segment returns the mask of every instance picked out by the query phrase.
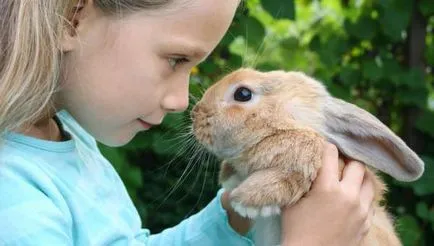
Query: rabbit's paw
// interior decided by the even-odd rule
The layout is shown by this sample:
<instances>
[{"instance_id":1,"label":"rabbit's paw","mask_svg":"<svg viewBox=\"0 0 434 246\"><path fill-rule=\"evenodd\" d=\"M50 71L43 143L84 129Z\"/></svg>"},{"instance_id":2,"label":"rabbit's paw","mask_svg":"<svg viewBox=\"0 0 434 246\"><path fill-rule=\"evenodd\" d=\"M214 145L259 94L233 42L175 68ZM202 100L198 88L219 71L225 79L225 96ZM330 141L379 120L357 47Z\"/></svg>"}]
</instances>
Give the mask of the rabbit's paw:
<instances>
[{"instance_id":1,"label":"rabbit's paw","mask_svg":"<svg viewBox=\"0 0 434 246\"><path fill-rule=\"evenodd\" d=\"M236 212L243 217L254 218L256 218L259 214L259 209L252 207L248 207L241 204L243 203L233 201L232 200L231 205Z\"/></svg>"},{"instance_id":2,"label":"rabbit's paw","mask_svg":"<svg viewBox=\"0 0 434 246\"><path fill-rule=\"evenodd\" d=\"M259 216L267 217L280 214L280 207L276 205L271 205L267 206L259 207L244 206L242 203L234 201L233 202L232 200L231 205L236 212L243 217L247 217L253 219L258 217Z\"/></svg>"}]
</instances>

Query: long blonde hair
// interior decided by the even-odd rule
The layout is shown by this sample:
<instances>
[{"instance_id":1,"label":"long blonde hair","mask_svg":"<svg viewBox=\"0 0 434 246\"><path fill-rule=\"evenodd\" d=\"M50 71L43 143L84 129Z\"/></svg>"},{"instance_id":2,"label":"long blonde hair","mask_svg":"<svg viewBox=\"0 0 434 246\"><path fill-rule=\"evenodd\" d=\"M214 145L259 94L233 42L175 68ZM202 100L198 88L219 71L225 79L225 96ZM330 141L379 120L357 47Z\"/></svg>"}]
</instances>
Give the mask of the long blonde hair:
<instances>
[{"instance_id":1,"label":"long blonde hair","mask_svg":"<svg viewBox=\"0 0 434 246\"><path fill-rule=\"evenodd\" d=\"M59 39L63 31L70 25L68 17L80 1L87 0L1 0L0 5L0 138L7 131L12 131L28 124L32 124L45 117L50 116L54 109L53 97L59 85L59 70L62 56L59 46ZM94 0L93 4L109 15L125 12L132 12L147 9L158 9L170 4L174 0Z\"/></svg>"}]
</instances>

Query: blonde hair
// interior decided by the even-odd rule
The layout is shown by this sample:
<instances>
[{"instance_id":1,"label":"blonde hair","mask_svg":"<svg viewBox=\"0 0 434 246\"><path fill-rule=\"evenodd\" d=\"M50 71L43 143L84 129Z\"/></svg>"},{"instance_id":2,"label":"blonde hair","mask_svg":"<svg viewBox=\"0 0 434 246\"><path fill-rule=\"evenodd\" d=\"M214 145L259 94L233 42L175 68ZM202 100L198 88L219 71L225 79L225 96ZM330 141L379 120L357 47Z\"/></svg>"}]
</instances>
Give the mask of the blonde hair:
<instances>
[{"instance_id":1,"label":"blonde hair","mask_svg":"<svg viewBox=\"0 0 434 246\"><path fill-rule=\"evenodd\" d=\"M45 117L50 117L54 109L53 96L58 88L59 80L59 70L62 56L59 46L59 39L62 33L69 24L68 17L80 1L87 0L45 0L41 1L33 0L1 0L0 5L0 138L7 131L12 131L26 125L33 124ZM174 0L94 0L93 4L109 15L126 12L133 12L145 9L158 9L170 4Z\"/></svg>"}]
</instances>

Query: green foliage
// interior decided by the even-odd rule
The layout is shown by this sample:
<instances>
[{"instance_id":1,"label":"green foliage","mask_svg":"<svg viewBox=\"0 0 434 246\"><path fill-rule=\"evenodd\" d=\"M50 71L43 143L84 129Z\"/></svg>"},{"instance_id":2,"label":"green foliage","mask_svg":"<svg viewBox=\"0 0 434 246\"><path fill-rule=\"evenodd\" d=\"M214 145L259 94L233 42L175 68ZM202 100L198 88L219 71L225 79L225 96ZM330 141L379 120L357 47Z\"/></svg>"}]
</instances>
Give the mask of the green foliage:
<instances>
[{"instance_id":1,"label":"green foliage","mask_svg":"<svg viewBox=\"0 0 434 246\"><path fill-rule=\"evenodd\" d=\"M420 228L417 221L413 216L405 215L404 215L397 220L396 224L398 225L397 228L401 235L402 241L404 245L413 246L420 245L419 241L420 242L422 235Z\"/></svg>"},{"instance_id":2,"label":"green foliage","mask_svg":"<svg viewBox=\"0 0 434 246\"><path fill-rule=\"evenodd\" d=\"M301 70L321 80L333 95L358 105L373 113L406 141L426 161L426 172L417 182L403 183L384 176L390 188L387 197L389 210L397 219L397 228L403 241L406 246L434 245L434 93L433 89L434 47L433 41L434 15L434 5L432 0L409 1L405 0L340 0L299 0L295 1L263 0L245 0L240 8L228 33L206 62L198 66L198 72L191 76L192 105L199 98L204 90L223 75L241 66L251 66L261 70L283 69L288 70ZM169 115L161 126L139 135L127 146L115 150L101 145L102 151L113 163L123 179L143 219L145 226L156 232L180 222L184 217L201 209L213 198L218 188L217 179L218 166L212 158L204 155L200 156L199 151L186 136L190 122L188 112ZM414 45L415 40L424 45L423 53L419 55ZM422 32L415 30L412 23L421 19Z\"/></svg>"},{"instance_id":3,"label":"green foliage","mask_svg":"<svg viewBox=\"0 0 434 246\"><path fill-rule=\"evenodd\" d=\"M295 8L294 1L292 0L280 1L282 0L261 0L261 4L264 9L265 10L270 13L273 17L277 19L280 18L284 18L293 20L295 17Z\"/></svg>"},{"instance_id":4,"label":"green foliage","mask_svg":"<svg viewBox=\"0 0 434 246\"><path fill-rule=\"evenodd\" d=\"M409 184L410 186L413 190L416 195L421 196L433 195L434 193L434 188L433 184L434 176L434 159L427 157L423 157L423 159L426 165L425 175L424 175L419 179L413 183Z\"/></svg>"}]
</instances>

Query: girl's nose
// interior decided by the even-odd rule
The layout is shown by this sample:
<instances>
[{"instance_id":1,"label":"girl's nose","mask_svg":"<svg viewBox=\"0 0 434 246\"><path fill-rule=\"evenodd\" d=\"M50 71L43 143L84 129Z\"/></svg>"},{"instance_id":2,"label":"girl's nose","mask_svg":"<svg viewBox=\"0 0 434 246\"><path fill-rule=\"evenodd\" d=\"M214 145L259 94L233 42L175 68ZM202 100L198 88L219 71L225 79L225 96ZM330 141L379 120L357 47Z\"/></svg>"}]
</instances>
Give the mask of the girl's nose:
<instances>
[{"instance_id":1,"label":"girl's nose","mask_svg":"<svg viewBox=\"0 0 434 246\"><path fill-rule=\"evenodd\" d=\"M181 83L177 83L169 89L168 89L166 94L163 99L161 105L163 109L169 112L181 112L187 109L189 104L189 79L186 79L185 82Z\"/></svg>"},{"instance_id":2,"label":"girl's nose","mask_svg":"<svg viewBox=\"0 0 434 246\"><path fill-rule=\"evenodd\" d=\"M181 112L187 109L188 107L188 93L184 96L181 95L177 96L173 95L169 96L166 96L163 101L163 109L164 109L169 112Z\"/></svg>"}]
</instances>

